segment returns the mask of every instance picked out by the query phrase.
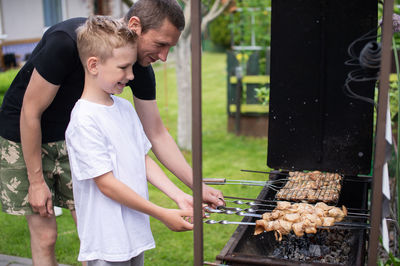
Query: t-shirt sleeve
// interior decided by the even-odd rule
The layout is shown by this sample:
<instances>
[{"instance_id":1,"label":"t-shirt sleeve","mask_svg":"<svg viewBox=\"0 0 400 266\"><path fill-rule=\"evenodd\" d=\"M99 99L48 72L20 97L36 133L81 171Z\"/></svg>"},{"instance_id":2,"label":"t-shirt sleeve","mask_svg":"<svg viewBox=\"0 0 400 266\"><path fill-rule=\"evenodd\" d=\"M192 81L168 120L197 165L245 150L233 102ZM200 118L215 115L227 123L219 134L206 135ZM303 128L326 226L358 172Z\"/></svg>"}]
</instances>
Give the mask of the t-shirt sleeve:
<instances>
[{"instance_id":1,"label":"t-shirt sleeve","mask_svg":"<svg viewBox=\"0 0 400 266\"><path fill-rule=\"evenodd\" d=\"M153 69L151 65L146 67L141 66L141 65L137 63L133 65L134 80L129 82L128 85L131 87L133 95L138 98L144 100L152 100L156 99L156 84L155 77Z\"/></svg>"},{"instance_id":2,"label":"t-shirt sleeve","mask_svg":"<svg viewBox=\"0 0 400 266\"><path fill-rule=\"evenodd\" d=\"M146 155L152 147L152 145L144 131L142 127L142 133L144 145L144 151Z\"/></svg>"},{"instance_id":3,"label":"t-shirt sleeve","mask_svg":"<svg viewBox=\"0 0 400 266\"><path fill-rule=\"evenodd\" d=\"M112 160L107 149L107 140L98 130L95 125L88 125L86 123L75 124L72 130L68 130L66 136L67 147L71 168L71 170L78 180L83 180L97 177L113 170L112 165Z\"/></svg>"},{"instance_id":4,"label":"t-shirt sleeve","mask_svg":"<svg viewBox=\"0 0 400 266\"><path fill-rule=\"evenodd\" d=\"M76 67L80 62L80 61L75 41L65 32L57 31L49 34L45 43L41 49L32 60L34 66L42 77L54 85L61 85L63 82Z\"/></svg>"}]
</instances>

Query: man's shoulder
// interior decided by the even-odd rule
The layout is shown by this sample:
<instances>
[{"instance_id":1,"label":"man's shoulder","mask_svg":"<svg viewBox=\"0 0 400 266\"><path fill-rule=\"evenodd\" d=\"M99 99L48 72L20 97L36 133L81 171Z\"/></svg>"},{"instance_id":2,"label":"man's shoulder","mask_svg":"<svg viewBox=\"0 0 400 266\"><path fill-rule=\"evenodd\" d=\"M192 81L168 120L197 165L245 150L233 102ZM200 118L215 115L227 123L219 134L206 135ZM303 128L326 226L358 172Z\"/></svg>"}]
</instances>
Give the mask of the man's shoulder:
<instances>
[{"instance_id":1,"label":"man's shoulder","mask_svg":"<svg viewBox=\"0 0 400 266\"><path fill-rule=\"evenodd\" d=\"M155 91L156 86L155 75L153 69L151 65L147 66L142 66L137 62L133 67L133 71L135 78L128 83L132 90L135 97L145 100L153 100L156 98Z\"/></svg>"},{"instance_id":2,"label":"man's shoulder","mask_svg":"<svg viewBox=\"0 0 400 266\"><path fill-rule=\"evenodd\" d=\"M153 74L154 76L154 72L152 66L153 65L145 66L140 65L137 61L133 66L133 71L138 73L142 73Z\"/></svg>"},{"instance_id":3,"label":"man's shoulder","mask_svg":"<svg viewBox=\"0 0 400 266\"><path fill-rule=\"evenodd\" d=\"M46 31L44 36L49 35L55 32L63 32L69 35L72 39L76 40L76 29L84 23L87 19L88 18L80 17L75 17L77 18L73 18L65 20L56 24L51 27Z\"/></svg>"},{"instance_id":4,"label":"man's shoulder","mask_svg":"<svg viewBox=\"0 0 400 266\"><path fill-rule=\"evenodd\" d=\"M88 19L84 17L75 17L73 18L67 19L56 24L50 27L49 30L56 29L65 29L76 28L83 24Z\"/></svg>"}]
</instances>

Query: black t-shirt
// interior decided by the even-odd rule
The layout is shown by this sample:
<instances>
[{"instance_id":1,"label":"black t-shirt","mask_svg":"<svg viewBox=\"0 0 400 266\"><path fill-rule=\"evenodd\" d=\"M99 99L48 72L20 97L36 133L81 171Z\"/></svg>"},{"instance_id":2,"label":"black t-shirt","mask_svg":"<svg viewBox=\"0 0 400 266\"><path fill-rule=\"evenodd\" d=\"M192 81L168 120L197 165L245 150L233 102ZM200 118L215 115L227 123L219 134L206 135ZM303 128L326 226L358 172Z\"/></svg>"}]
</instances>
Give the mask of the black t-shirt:
<instances>
[{"instance_id":1,"label":"black t-shirt","mask_svg":"<svg viewBox=\"0 0 400 266\"><path fill-rule=\"evenodd\" d=\"M84 70L79 58L76 43L76 29L87 20L85 18L73 18L57 24L48 29L32 53L29 59L16 76L5 95L0 110L0 136L9 140L20 142L20 115L23 98L33 70L35 68L41 76L49 82L56 85L61 85L53 101L47 109L43 112L41 120L42 138L42 143L57 141L65 139L65 131L70 119L70 114L75 103L80 97L82 93L84 84ZM151 100L155 99L155 78L153 70L151 66L145 67L135 64L133 70L135 78L127 84L131 87L133 93L137 98L145 100Z\"/></svg>"}]
</instances>

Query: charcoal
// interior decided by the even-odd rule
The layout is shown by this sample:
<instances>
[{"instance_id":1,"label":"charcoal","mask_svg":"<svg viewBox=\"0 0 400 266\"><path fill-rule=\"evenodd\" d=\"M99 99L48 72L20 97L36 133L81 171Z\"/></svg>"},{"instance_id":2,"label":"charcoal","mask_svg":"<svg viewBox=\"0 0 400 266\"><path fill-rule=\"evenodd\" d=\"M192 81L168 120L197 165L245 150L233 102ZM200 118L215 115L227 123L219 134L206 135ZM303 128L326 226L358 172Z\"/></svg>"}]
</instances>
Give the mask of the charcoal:
<instances>
[{"instance_id":1,"label":"charcoal","mask_svg":"<svg viewBox=\"0 0 400 266\"><path fill-rule=\"evenodd\" d=\"M298 237L293 234L289 234L283 238L282 242L276 242L273 251L271 255L276 258L280 258L306 262L316 262L342 264L349 264L349 256L351 249L351 243L352 233L347 230L333 230L331 231L325 230L320 232L317 234L306 234L302 237ZM338 239L342 239L342 241L338 241Z\"/></svg>"},{"instance_id":2,"label":"charcoal","mask_svg":"<svg viewBox=\"0 0 400 266\"><path fill-rule=\"evenodd\" d=\"M321 249L319 245L310 245L309 252L312 255L310 256L316 257L320 257L321 255Z\"/></svg>"}]
</instances>

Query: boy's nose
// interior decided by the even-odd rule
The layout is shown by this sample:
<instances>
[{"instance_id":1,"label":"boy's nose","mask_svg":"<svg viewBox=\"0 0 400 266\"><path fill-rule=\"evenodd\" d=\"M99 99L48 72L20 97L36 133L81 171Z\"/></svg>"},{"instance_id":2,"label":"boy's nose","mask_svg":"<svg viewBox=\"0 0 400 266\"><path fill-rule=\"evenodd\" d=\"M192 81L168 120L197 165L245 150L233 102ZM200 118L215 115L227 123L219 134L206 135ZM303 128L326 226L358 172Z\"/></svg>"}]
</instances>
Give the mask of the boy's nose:
<instances>
[{"instance_id":1,"label":"boy's nose","mask_svg":"<svg viewBox=\"0 0 400 266\"><path fill-rule=\"evenodd\" d=\"M127 79L132 80L134 79L134 76L132 67L128 67L128 71L127 76L126 74Z\"/></svg>"}]
</instances>

